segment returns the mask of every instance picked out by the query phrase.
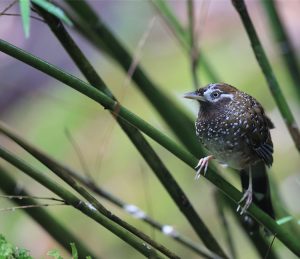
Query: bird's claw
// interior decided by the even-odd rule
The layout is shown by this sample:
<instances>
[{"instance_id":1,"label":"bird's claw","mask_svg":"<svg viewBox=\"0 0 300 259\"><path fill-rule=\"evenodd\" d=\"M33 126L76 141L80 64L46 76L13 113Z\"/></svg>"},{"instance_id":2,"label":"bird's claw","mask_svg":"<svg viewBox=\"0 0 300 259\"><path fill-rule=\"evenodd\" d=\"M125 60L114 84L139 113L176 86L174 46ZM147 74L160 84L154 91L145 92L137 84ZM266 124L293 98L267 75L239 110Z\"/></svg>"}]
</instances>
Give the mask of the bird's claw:
<instances>
[{"instance_id":1,"label":"bird's claw","mask_svg":"<svg viewBox=\"0 0 300 259\"><path fill-rule=\"evenodd\" d=\"M209 160L213 159L213 156L206 156L208 157L201 158L195 168L197 171L196 170L195 180L198 180L199 179L201 175L201 171L203 170L203 173L205 177L208 168Z\"/></svg>"},{"instance_id":2,"label":"bird's claw","mask_svg":"<svg viewBox=\"0 0 300 259\"><path fill-rule=\"evenodd\" d=\"M242 215L247 211L247 210L250 206L252 202L252 198L253 194L252 189L247 189L244 194L243 196L238 203L239 203L239 204L236 211L241 213L239 214ZM242 203L245 199L245 203L244 206L241 206L240 203Z\"/></svg>"}]
</instances>

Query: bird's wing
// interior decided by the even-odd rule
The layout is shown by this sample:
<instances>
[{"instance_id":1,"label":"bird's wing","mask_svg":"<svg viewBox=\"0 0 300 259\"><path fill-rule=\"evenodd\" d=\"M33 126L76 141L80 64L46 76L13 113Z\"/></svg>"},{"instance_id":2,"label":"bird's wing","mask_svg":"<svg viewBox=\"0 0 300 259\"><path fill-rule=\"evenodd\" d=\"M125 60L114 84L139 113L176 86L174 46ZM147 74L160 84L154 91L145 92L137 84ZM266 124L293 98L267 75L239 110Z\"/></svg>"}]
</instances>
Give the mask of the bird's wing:
<instances>
[{"instance_id":1,"label":"bird's wing","mask_svg":"<svg viewBox=\"0 0 300 259\"><path fill-rule=\"evenodd\" d=\"M273 164L273 145L270 134L269 129L274 127L271 121L265 114L263 109L261 105L253 99L251 103L252 108L247 110L245 115L248 122L245 126L243 123L243 130L246 140L250 146L255 152L265 163L269 167Z\"/></svg>"}]
</instances>

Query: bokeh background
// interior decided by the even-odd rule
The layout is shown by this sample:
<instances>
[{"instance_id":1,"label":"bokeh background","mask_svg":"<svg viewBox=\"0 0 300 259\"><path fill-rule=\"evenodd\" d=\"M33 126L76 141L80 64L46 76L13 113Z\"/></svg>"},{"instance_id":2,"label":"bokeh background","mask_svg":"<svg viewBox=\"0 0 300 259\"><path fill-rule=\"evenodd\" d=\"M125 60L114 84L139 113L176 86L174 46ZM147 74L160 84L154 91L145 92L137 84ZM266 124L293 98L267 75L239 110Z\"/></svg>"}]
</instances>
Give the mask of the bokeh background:
<instances>
[{"instance_id":1,"label":"bokeh background","mask_svg":"<svg viewBox=\"0 0 300 259\"><path fill-rule=\"evenodd\" d=\"M197 238L186 221L148 167L109 113L87 98L47 76L20 62L0 53L0 119L7 123L29 141L59 160L71 167L82 171L82 167L74 149L66 134L67 129L80 148L91 173L96 182L125 201L138 205L160 222L171 225L181 232L198 242ZM230 1L224 0L212 1L196 1L198 25L201 31L199 43L201 49L222 81L229 83L254 96L262 103L277 128L271 131L275 148L274 163L270 171L270 178L277 184L285 206L295 219L300 219L300 167L299 156L269 91L266 82L256 61L248 39L239 18ZM187 56L149 1L124 0L120 1L96 0L89 2L128 49L134 53L143 34L148 31L149 35L141 50L140 62L150 76L169 96L187 109L194 118L198 108L191 102L182 98L182 94L193 89L190 65ZM97 50L73 31L68 29L109 87L125 106L174 139L175 138L146 99L132 83L126 84L126 76L115 63ZM31 19L31 31L29 39L25 39L20 16L0 15L0 37L42 58L83 79L81 75L49 29L43 22ZM69 207L56 206L47 208L48 212L53 215L74 233L96 253L103 258L142 258L133 249L108 231ZM198 212L221 243L225 246L225 239L213 197L215 187L203 178L194 182L194 172L166 150L150 140L154 147L193 203ZM41 228L20 209L13 212L0 212L0 232L18 246L29 249L35 258L46 258L47 251L58 247L67 258L65 251ZM259 1L251 0L246 1L253 20L284 94L292 108L299 125L300 119L299 101L273 38L266 15ZM299 24L300 1L277 1L281 16L298 54L300 49ZM108 208L176 252L184 258L196 258L191 252L103 200ZM253 258L257 256L244 234L239 228L231 214L227 213L237 247L239 258ZM54 196L43 187L2 161L1 165L9 169L20 185L26 187L34 196ZM1 143L50 176L50 172L19 148L1 136ZM187 13L185 1L174 1L168 1L183 24L187 25ZM295 258L279 241L275 241L275 247L282 258ZM240 189L239 181L223 168L225 178ZM2 208L14 206L6 199L0 198ZM0 3L0 12L13 1L3 0ZM199 73L201 85L209 83L206 75ZM15 14L19 13L18 3L7 12ZM153 25L149 31L149 23Z\"/></svg>"}]
</instances>

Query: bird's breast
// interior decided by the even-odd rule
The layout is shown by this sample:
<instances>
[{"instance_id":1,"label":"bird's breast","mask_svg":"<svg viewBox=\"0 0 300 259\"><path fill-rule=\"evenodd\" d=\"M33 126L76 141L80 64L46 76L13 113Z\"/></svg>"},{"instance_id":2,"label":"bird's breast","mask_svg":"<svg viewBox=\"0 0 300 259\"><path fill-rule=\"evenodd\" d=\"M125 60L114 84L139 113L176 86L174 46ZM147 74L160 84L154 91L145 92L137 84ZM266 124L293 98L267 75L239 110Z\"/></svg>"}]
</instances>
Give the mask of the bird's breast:
<instances>
[{"instance_id":1,"label":"bird's breast","mask_svg":"<svg viewBox=\"0 0 300 259\"><path fill-rule=\"evenodd\" d=\"M239 125L239 121L234 122L222 119L218 120L210 121L204 121L200 119L196 121L196 133L198 137L202 143L209 152L211 154L220 162L226 164L231 167L236 169L240 169L245 168L248 164L253 163L252 158L252 152L249 148L246 137L241 131L241 129Z\"/></svg>"}]
</instances>

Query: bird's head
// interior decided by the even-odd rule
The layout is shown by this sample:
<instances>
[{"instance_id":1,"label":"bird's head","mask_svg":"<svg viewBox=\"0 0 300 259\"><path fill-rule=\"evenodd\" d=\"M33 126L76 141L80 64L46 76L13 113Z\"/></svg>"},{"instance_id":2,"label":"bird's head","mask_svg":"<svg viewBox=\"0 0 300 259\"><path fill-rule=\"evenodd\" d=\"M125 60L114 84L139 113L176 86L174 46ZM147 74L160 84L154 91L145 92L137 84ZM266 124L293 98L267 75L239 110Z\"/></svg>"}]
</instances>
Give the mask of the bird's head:
<instances>
[{"instance_id":1,"label":"bird's head","mask_svg":"<svg viewBox=\"0 0 300 259\"><path fill-rule=\"evenodd\" d=\"M235 98L238 90L234 87L230 85L223 83L212 83L208 85L193 92L186 93L184 96L186 98L195 100L199 102L201 107L223 107L232 102Z\"/></svg>"}]
</instances>

